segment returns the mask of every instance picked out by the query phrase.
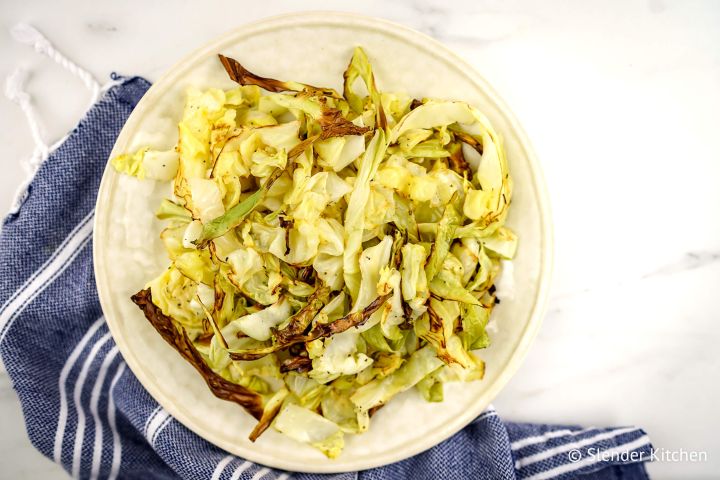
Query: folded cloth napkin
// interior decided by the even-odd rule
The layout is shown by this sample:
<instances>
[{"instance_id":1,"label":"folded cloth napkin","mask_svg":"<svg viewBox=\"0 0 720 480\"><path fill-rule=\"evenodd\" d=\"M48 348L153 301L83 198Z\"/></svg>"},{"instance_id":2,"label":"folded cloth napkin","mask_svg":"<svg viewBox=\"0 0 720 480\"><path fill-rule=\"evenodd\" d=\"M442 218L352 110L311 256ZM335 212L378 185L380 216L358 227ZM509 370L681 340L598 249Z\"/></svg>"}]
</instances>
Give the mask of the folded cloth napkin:
<instances>
[{"instance_id":1,"label":"folded cloth napkin","mask_svg":"<svg viewBox=\"0 0 720 480\"><path fill-rule=\"evenodd\" d=\"M431 449L405 461L365 471L331 475L303 474L274 470L228 454L186 429L150 396L126 366L108 330L97 298L92 263L92 226L94 206L100 179L115 139L138 101L150 86L146 79L117 77L117 82L90 110L64 143L44 162L31 183L22 208L5 219L0 237L0 353L21 402L29 436L36 448L62 466L75 478L286 479L403 479L523 479L558 478L647 479L642 461L649 459L652 448L644 431L634 428L588 428L506 423L490 408L459 433Z\"/></svg>"}]
</instances>

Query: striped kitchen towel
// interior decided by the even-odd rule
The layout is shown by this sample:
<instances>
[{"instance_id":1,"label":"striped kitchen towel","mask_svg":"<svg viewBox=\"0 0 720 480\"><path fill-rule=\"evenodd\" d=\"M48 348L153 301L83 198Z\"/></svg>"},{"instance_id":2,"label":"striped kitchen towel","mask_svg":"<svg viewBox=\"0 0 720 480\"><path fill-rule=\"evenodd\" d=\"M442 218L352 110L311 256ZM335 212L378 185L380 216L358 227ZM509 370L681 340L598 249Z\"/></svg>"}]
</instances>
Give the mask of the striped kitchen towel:
<instances>
[{"instance_id":1,"label":"striped kitchen towel","mask_svg":"<svg viewBox=\"0 0 720 480\"><path fill-rule=\"evenodd\" d=\"M489 409L459 433L431 449L405 461L372 470L334 475L305 474L279 471L238 458L201 439L178 422L146 392L124 362L108 330L97 296L92 265L92 236L93 210L100 179L117 134L149 85L143 78L119 78L64 141L40 166L20 207L4 219L0 240L0 353L22 404L28 436L38 450L61 465L75 478L204 479L403 479L516 479L568 478L647 479L643 461L649 459L652 447L645 432L636 428L578 428L503 422L493 409Z\"/></svg>"}]
</instances>

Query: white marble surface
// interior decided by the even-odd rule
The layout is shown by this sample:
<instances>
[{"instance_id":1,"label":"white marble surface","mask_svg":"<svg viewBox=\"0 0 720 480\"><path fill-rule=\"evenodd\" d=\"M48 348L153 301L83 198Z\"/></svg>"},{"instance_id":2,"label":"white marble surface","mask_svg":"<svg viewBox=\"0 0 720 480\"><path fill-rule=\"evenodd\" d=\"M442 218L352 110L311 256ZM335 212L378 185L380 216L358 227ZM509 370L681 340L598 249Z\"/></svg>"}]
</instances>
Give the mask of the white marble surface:
<instances>
[{"instance_id":1,"label":"white marble surface","mask_svg":"<svg viewBox=\"0 0 720 480\"><path fill-rule=\"evenodd\" d=\"M552 295L544 326L524 366L494 404L502 415L511 420L604 425L636 424L646 428L657 448L707 451L709 460L702 463L657 463L649 466L653 478L710 478L720 472L720 417L714 409L720 400L719 373L720 305L715 297L720 279L720 143L718 139L720 90L720 2L643 1L563 2L440 1L390 2L374 1L299 2L267 0L253 4L225 1L186 2L129 0L119 3L30 1L4 2L0 8L0 77L22 64L33 72L28 88L42 117L47 141L56 140L75 124L87 104L87 93L76 80L49 61L12 42L6 30L18 21L30 22L42 30L62 50L104 81L112 71L154 79L184 54L226 30L258 18L301 9L329 9L351 11L388 18L433 35L469 60L495 87L515 111L533 140L549 185L556 233L556 271ZM22 428L19 406L5 374L0 377L0 478L65 478L63 471L33 451ZM0 209L5 210L23 175L18 163L34 148L18 107L3 99L0 103L0 169Z\"/></svg>"}]
</instances>

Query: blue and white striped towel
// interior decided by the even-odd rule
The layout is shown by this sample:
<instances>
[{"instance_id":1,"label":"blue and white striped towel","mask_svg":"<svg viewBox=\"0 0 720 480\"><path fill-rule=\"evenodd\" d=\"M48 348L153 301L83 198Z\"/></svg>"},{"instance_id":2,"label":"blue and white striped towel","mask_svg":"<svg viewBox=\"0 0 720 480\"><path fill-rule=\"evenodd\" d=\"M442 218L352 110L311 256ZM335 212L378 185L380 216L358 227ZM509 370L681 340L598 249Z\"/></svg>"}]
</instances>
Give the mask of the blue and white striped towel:
<instances>
[{"instance_id":1,"label":"blue and white striped towel","mask_svg":"<svg viewBox=\"0 0 720 480\"><path fill-rule=\"evenodd\" d=\"M399 463L362 472L327 476L276 471L228 454L198 437L176 421L144 390L122 359L104 321L95 288L91 251L93 210L100 179L115 139L127 118L150 85L142 78L122 78L97 102L67 139L40 167L19 210L6 218L0 236L0 353L21 401L29 437L38 450L64 467L75 478L210 479L372 479L537 479L546 478L647 479L642 459L648 459L652 448L644 431L634 428L579 428L502 422L494 410L488 410L458 434L432 449Z\"/></svg>"}]
</instances>

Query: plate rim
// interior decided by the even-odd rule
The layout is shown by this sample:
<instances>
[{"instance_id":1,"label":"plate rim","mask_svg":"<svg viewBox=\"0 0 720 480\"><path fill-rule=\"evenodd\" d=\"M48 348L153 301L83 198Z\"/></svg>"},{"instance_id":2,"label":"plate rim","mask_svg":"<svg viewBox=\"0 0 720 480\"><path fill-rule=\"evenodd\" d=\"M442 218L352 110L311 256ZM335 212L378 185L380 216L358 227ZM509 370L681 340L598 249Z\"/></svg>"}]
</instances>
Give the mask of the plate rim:
<instances>
[{"instance_id":1,"label":"plate rim","mask_svg":"<svg viewBox=\"0 0 720 480\"><path fill-rule=\"evenodd\" d=\"M98 192L93 223L93 265L99 300L110 332L128 366L145 390L179 422L211 444L256 463L284 470L311 473L340 473L379 467L407 459L437 445L462 429L484 410L506 385L522 364L542 323L548 301L553 269L554 243L549 197L546 182L530 140L515 115L490 84L467 62L447 46L430 36L401 24L380 18L353 13L319 10L314 11L290 13L262 18L226 31L198 48L183 56L155 81L135 107L117 138L105 167ZM109 160L117 154L117 145L131 134L125 128L134 115L140 115L164 90L164 85L178 76L180 68L185 64L194 62L211 51L216 51L234 38L268 28L281 26L285 22L296 26L316 23L336 26L340 23L355 22L355 26L368 28L401 38L414 45L420 45L439 51L448 61L461 69L471 83L490 98L507 121L526 157L532 185L537 199L540 216L540 267L538 279L538 291L533 302L529 319L505 367L483 395L483 399L436 431L419 441L389 450L371 460L336 459L336 463L308 464L299 465L293 461L285 461L282 457L259 454L236 444L209 439L201 425L188 420L171 399L166 397L144 373L140 362L120 335L119 328L106 313L112 301L108 286L100 280L107 278L105 267L100 261L106 244L107 230L100 229L110 220L105 208L118 174L112 168Z\"/></svg>"}]
</instances>

